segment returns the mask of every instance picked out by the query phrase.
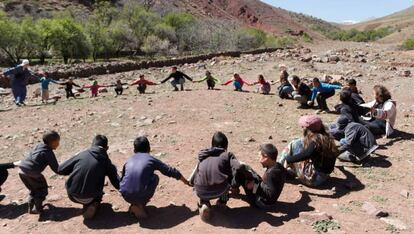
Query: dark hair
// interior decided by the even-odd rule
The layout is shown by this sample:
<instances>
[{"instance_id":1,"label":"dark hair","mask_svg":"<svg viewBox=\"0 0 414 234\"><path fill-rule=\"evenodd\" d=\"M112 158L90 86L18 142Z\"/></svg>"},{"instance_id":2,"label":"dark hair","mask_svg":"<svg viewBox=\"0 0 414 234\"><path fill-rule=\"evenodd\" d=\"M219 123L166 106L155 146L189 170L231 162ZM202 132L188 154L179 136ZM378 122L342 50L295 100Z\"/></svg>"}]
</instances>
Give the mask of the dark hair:
<instances>
[{"instance_id":1,"label":"dark hair","mask_svg":"<svg viewBox=\"0 0 414 234\"><path fill-rule=\"evenodd\" d=\"M264 144L260 146L261 153L269 157L274 161L276 161L278 155L278 151L276 147L272 144Z\"/></svg>"},{"instance_id":2,"label":"dark hair","mask_svg":"<svg viewBox=\"0 0 414 234\"><path fill-rule=\"evenodd\" d=\"M59 140L60 140L60 136L56 131L50 130L52 131L48 131L43 135L42 139L44 143L44 144L49 145L54 141Z\"/></svg>"},{"instance_id":3,"label":"dark hair","mask_svg":"<svg viewBox=\"0 0 414 234\"><path fill-rule=\"evenodd\" d=\"M146 77L142 74L138 76L140 77L138 78L141 78Z\"/></svg>"},{"instance_id":4,"label":"dark hair","mask_svg":"<svg viewBox=\"0 0 414 234\"><path fill-rule=\"evenodd\" d=\"M176 70L179 69L175 66L174 66L171 68Z\"/></svg>"},{"instance_id":5,"label":"dark hair","mask_svg":"<svg viewBox=\"0 0 414 234\"><path fill-rule=\"evenodd\" d=\"M312 132L312 131L308 129L304 129L304 149L308 148L312 141L316 146L315 150L320 153L318 154L322 157L337 157L338 155L338 149L333 138L331 136L326 130L324 126L322 126L320 130L317 132Z\"/></svg>"},{"instance_id":6,"label":"dark hair","mask_svg":"<svg viewBox=\"0 0 414 234\"><path fill-rule=\"evenodd\" d=\"M387 88L385 86L379 85L375 85L374 88L375 93L381 98L381 102L384 102L390 99L391 99L391 95Z\"/></svg>"},{"instance_id":7,"label":"dark hair","mask_svg":"<svg viewBox=\"0 0 414 234\"><path fill-rule=\"evenodd\" d=\"M99 146L105 148L109 147L108 146L108 140L106 136L98 134L98 135L95 136L92 143L93 146Z\"/></svg>"},{"instance_id":8,"label":"dark hair","mask_svg":"<svg viewBox=\"0 0 414 234\"><path fill-rule=\"evenodd\" d=\"M259 80L264 80L264 76L261 74L258 76Z\"/></svg>"},{"instance_id":9,"label":"dark hair","mask_svg":"<svg viewBox=\"0 0 414 234\"><path fill-rule=\"evenodd\" d=\"M348 85L351 85L356 86L357 84L356 80L354 79L350 79L347 81Z\"/></svg>"},{"instance_id":10,"label":"dark hair","mask_svg":"<svg viewBox=\"0 0 414 234\"><path fill-rule=\"evenodd\" d=\"M228 148L228 140L225 134L221 132L217 132L213 135L212 142L212 147L214 147L226 149Z\"/></svg>"},{"instance_id":11,"label":"dark hair","mask_svg":"<svg viewBox=\"0 0 414 234\"><path fill-rule=\"evenodd\" d=\"M351 102L351 98L352 94L350 90L349 89L345 89L341 91L340 94L340 100L342 103L349 104Z\"/></svg>"},{"instance_id":12,"label":"dark hair","mask_svg":"<svg viewBox=\"0 0 414 234\"><path fill-rule=\"evenodd\" d=\"M300 79L297 75L293 75L292 77L293 78L291 79L299 84L300 83Z\"/></svg>"},{"instance_id":13,"label":"dark hair","mask_svg":"<svg viewBox=\"0 0 414 234\"><path fill-rule=\"evenodd\" d=\"M280 80L279 80L281 84L282 84L288 81L289 74L288 73L286 70L283 70L280 75Z\"/></svg>"},{"instance_id":14,"label":"dark hair","mask_svg":"<svg viewBox=\"0 0 414 234\"><path fill-rule=\"evenodd\" d=\"M320 80L319 79L315 77L314 79L313 77L313 82L320 83Z\"/></svg>"},{"instance_id":15,"label":"dark hair","mask_svg":"<svg viewBox=\"0 0 414 234\"><path fill-rule=\"evenodd\" d=\"M144 136L139 136L141 137L137 137L134 141L134 152L137 153L149 153L151 150L149 140Z\"/></svg>"}]
</instances>

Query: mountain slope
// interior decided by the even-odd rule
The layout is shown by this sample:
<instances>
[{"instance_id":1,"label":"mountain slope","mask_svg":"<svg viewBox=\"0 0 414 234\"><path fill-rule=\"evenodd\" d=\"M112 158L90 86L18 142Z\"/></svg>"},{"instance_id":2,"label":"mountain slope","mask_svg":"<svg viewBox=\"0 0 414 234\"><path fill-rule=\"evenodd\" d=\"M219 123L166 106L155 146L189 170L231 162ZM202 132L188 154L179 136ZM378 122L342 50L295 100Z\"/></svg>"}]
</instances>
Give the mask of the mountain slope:
<instances>
[{"instance_id":1,"label":"mountain slope","mask_svg":"<svg viewBox=\"0 0 414 234\"><path fill-rule=\"evenodd\" d=\"M384 27L391 27L397 29L394 33L380 40L380 42L393 43L397 43L407 39L414 36L414 6L413 6L406 9L392 14L384 17L352 25L341 26L345 29L350 29L354 28L360 30L365 30L376 29Z\"/></svg>"},{"instance_id":2,"label":"mountain slope","mask_svg":"<svg viewBox=\"0 0 414 234\"><path fill-rule=\"evenodd\" d=\"M231 21L247 26L259 28L271 33L279 35L285 34L289 31L298 32L303 31L316 38L324 38L315 28L331 29L336 27L329 23L313 17L288 11L280 8L273 7L258 0L154 0L154 4L153 9L162 14L171 11L181 11L188 12L196 16ZM70 7L74 7L86 13L91 10L91 0L9 0L0 4L0 9L4 9L9 15L16 17L21 17L29 15L36 17L48 17L55 11L60 11ZM113 0L113 2L119 5L123 5L128 0Z\"/></svg>"}]
</instances>

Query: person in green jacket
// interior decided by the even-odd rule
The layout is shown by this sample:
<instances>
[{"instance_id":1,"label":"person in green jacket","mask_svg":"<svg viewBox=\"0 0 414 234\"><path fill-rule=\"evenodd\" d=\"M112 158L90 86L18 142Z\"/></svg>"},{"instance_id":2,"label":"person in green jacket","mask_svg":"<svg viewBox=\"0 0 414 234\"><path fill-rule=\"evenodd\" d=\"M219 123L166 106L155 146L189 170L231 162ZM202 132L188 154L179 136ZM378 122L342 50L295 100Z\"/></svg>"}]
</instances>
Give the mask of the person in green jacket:
<instances>
[{"instance_id":1,"label":"person in green jacket","mask_svg":"<svg viewBox=\"0 0 414 234\"><path fill-rule=\"evenodd\" d=\"M206 71L205 78L202 79L197 81L192 81L195 83L200 83L206 81L207 81L208 90L214 90L216 83L219 83L220 81L212 76L211 72L210 71Z\"/></svg>"}]
</instances>

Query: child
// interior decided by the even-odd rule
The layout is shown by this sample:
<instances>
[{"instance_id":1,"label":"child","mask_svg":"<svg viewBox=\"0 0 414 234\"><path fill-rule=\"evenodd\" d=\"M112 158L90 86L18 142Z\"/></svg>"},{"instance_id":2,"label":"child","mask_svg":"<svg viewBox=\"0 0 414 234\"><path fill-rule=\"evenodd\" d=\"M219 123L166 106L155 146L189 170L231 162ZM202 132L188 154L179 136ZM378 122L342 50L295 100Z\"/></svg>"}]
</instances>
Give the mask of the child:
<instances>
[{"instance_id":1,"label":"child","mask_svg":"<svg viewBox=\"0 0 414 234\"><path fill-rule=\"evenodd\" d=\"M259 87L262 94L267 95L269 94L271 90L271 86L270 83L265 80L263 75L259 75L258 77L258 81L253 83L253 85L260 85Z\"/></svg>"},{"instance_id":2,"label":"child","mask_svg":"<svg viewBox=\"0 0 414 234\"><path fill-rule=\"evenodd\" d=\"M211 207L210 200L219 198L216 205L225 207L228 200L228 194L236 171L240 166L240 164L233 153L227 151L228 145L227 137L222 132L216 132L212 139L212 147L200 151L198 157L198 164L190 178L190 181L194 186L197 195L200 199L198 206L201 219L206 222L210 219L210 208Z\"/></svg>"},{"instance_id":3,"label":"child","mask_svg":"<svg viewBox=\"0 0 414 234\"><path fill-rule=\"evenodd\" d=\"M96 135L93 140L92 146L88 149L76 155L59 166L59 173L63 175L69 175L66 185L67 193L70 200L76 203L83 205L83 215L84 219L90 219L94 217L102 199L105 180L105 176L108 176L111 183L118 191L119 187L119 179L116 168L112 163L107 154L108 146L108 140L106 136L100 135Z\"/></svg>"},{"instance_id":4,"label":"child","mask_svg":"<svg viewBox=\"0 0 414 234\"><path fill-rule=\"evenodd\" d=\"M19 161L12 163L8 163L0 164L0 192L2 191L1 187L7 179L8 177L8 169L11 169L15 167L20 165L20 161Z\"/></svg>"},{"instance_id":5,"label":"child","mask_svg":"<svg viewBox=\"0 0 414 234\"><path fill-rule=\"evenodd\" d=\"M288 80L289 75L285 68L282 67L281 69L279 81L280 85L278 88L279 97L283 99L287 99L292 98L292 93L293 89L291 85Z\"/></svg>"},{"instance_id":6,"label":"child","mask_svg":"<svg viewBox=\"0 0 414 234\"><path fill-rule=\"evenodd\" d=\"M288 79L292 86L293 90L292 95L294 100L295 100L300 103L299 104L298 109L304 109L308 108L307 102L311 99L312 92L308 85L301 81L299 77L295 75L293 75L288 78Z\"/></svg>"},{"instance_id":7,"label":"child","mask_svg":"<svg viewBox=\"0 0 414 234\"><path fill-rule=\"evenodd\" d=\"M119 78L116 82L115 87L115 92L117 96L120 95L124 94L123 93L123 89L124 91L123 85L127 85L127 83L122 83L120 79Z\"/></svg>"},{"instance_id":8,"label":"child","mask_svg":"<svg viewBox=\"0 0 414 234\"><path fill-rule=\"evenodd\" d=\"M42 103L47 104L47 103L49 99L49 84L52 83L57 84L59 83L55 81L51 79L50 79L47 72L42 72L39 74L43 77L40 78L41 85L41 89Z\"/></svg>"},{"instance_id":9,"label":"child","mask_svg":"<svg viewBox=\"0 0 414 234\"><path fill-rule=\"evenodd\" d=\"M49 166L55 174L59 174L58 169L58 163L55 155L53 151L59 147L60 141L60 137L58 133L54 131L47 131L43 136L43 143L36 146L29 154L24 160L22 160L19 166L20 169L19 174L20 177L25 186L29 189L30 193L28 202L29 206L29 213L34 214L41 214L43 210L43 202L48 194L48 185L45 178L42 173L47 166Z\"/></svg>"},{"instance_id":10,"label":"child","mask_svg":"<svg viewBox=\"0 0 414 234\"><path fill-rule=\"evenodd\" d=\"M342 87L337 85L333 85L325 83L321 83L318 78L314 78L313 80L313 84L312 95L311 99L308 103L309 107L314 105L315 98L317 100L319 111L318 109L317 114L321 113L325 113L329 112L329 109L326 102L327 99L335 95L335 89L341 89Z\"/></svg>"},{"instance_id":11,"label":"child","mask_svg":"<svg viewBox=\"0 0 414 234\"><path fill-rule=\"evenodd\" d=\"M177 86L179 83L181 87L181 91L184 91L184 87L185 79L187 79L192 82L192 78L191 78L187 75L177 70L177 67L172 67L172 71L170 75L165 79L160 83L164 83L172 78L174 79L171 81L171 85L174 87L174 91L178 91L179 90Z\"/></svg>"},{"instance_id":12,"label":"child","mask_svg":"<svg viewBox=\"0 0 414 234\"><path fill-rule=\"evenodd\" d=\"M182 175L178 170L163 163L149 154L151 150L149 140L145 137L137 137L134 142L134 155L128 159L123 168L122 177L120 184L120 192L125 200L126 201L131 204L129 211L138 218L146 218L147 214L145 210L146 205L154 195L157 186L159 182L159 177L153 172L157 170L166 176L174 178L177 180L181 180L184 184L189 185L188 181Z\"/></svg>"},{"instance_id":13,"label":"child","mask_svg":"<svg viewBox=\"0 0 414 234\"><path fill-rule=\"evenodd\" d=\"M208 90L214 90L216 83L220 82L220 81L212 76L210 71L206 71L205 76L206 74L206 77L202 79L197 81L192 81L195 83L200 83L206 81L207 83Z\"/></svg>"},{"instance_id":14,"label":"child","mask_svg":"<svg viewBox=\"0 0 414 234\"><path fill-rule=\"evenodd\" d=\"M359 163L366 158L378 148L374 135L364 126L359 123L354 123L350 122L350 123L340 126L340 128L344 130L344 138L340 140L340 145L339 150L341 153L338 158L339 160L343 161ZM338 122L344 122L348 121L343 115Z\"/></svg>"},{"instance_id":15,"label":"child","mask_svg":"<svg viewBox=\"0 0 414 234\"><path fill-rule=\"evenodd\" d=\"M73 78L69 78L69 80L65 82L61 83L60 84L60 85L64 85L65 87L66 94L66 98L69 99L71 97L75 98L76 100L76 98L74 94L72 88L73 90L73 86L77 87L81 87L73 82Z\"/></svg>"},{"instance_id":16,"label":"child","mask_svg":"<svg viewBox=\"0 0 414 234\"><path fill-rule=\"evenodd\" d=\"M315 187L319 186L326 182L332 172L333 172L338 154L338 149L335 144L334 140L326 130L320 118L314 114L309 116L302 116L299 120L299 125L303 128L304 138L295 140L290 143L286 149L282 152L281 157L278 161L288 169L292 173L304 184L308 186Z\"/></svg>"},{"instance_id":17,"label":"child","mask_svg":"<svg viewBox=\"0 0 414 234\"><path fill-rule=\"evenodd\" d=\"M352 96L353 101L358 105L365 103L364 99L360 96L360 92L357 87L357 83L355 79L350 79L347 81L348 87L351 90Z\"/></svg>"},{"instance_id":18,"label":"child","mask_svg":"<svg viewBox=\"0 0 414 234\"><path fill-rule=\"evenodd\" d=\"M133 85L138 85L138 87L137 88L140 94L145 94L147 86L148 85L157 85L159 84L148 80L146 80L144 75L140 75L138 80L137 80L130 84Z\"/></svg>"},{"instance_id":19,"label":"child","mask_svg":"<svg viewBox=\"0 0 414 234\"><path fill-rule=\"evenodd\" d=\"M243 88L244 84L248 85L252 85L242 79L239 74L235 73L232 79L229 80L223 84L221 85L227 85L231 83L233 83L234 89L234 91L238 91L243 92Z\"/></svg>"},{"instance_id":20,"label":"child","mask_svg":"<svg viewBox=\"0 0 414 234\"><path fill-rule=\"evenodd\" d=\"M95 80L92 85L88 86L83 86L83 88L89 88L91 91L91 97L97 97L98 95L99 88L108 87L104 85L100 85L99 86L98 81Z\"/></svg>"},{"instance_id":21,"label":"child","mask_svg":"<svg viewBox=\"0 0 414 234\"><path fill-rule=\"evenodd\" d=\"M368 121L364 121L363 123L375 136L385 135L387 138L391 136L394 131L394 127L396 119L397 113L396 102L392 100L391 95L387 88L380 85L375 85L374 90L375 100L369 103L363 104L365 106L369 108L369 112L372 118Z\"/></svg>"},{"instance_id":22,"label":"child","mask_svg":"<svg viewBox=\"0 0 414 234\"><path fill-rule=\"evenodd\" d=\"M260 146L260 162L266 170L262 178L247 165L241 165L239 170L237 170L236 177L236 181L237 185L241 185L244 189L248 199L248 202L253 206L264 208L275 204L283 189L286 178L286 170L280 163L276 162L278 152L275 146L271 144L265 144Z\"/></svg>"}]
</instances>

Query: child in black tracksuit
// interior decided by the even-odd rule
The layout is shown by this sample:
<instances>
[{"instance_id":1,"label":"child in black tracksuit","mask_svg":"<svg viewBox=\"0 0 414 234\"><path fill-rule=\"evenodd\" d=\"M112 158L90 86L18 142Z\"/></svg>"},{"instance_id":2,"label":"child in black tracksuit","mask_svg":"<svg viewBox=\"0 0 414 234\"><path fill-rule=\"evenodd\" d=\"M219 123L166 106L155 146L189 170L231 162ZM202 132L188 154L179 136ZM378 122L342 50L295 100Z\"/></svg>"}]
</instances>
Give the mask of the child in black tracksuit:
<instances>
[{"instance_id":1,"label":"child in black tracksuit","mask_svg":"<svg viewBox=\"0 0 414 234\"><path fill-rule=\"evenodd\" d=\"M60 84L60 85L64 85L65 87L66 94L66 98L69 99L71 97L76 98L72 90L74 86L76 87L80 87L80 86L74 83L72 78L71 77L68 81L61 83Z\"/></svg>"},{"instance_id":2,"label":"child in black tracksuit","mask_svg":"<svg viewBox=\"0 0 414 234\"><path fill-rule=\"evenodd\" d=\"M286 178L286 170L280 163L276 162L278 152L275 146L271 144L265 144L260 147L261 158L260 162L266 170L262 178L250 167L246 165L241 165L236 174L235 180L237 185L243 187L247 196L248 202L253 206L264 209L268 206L275 204L283 189Z\"/></svg>"},{"instance_id":3,"label":"child in black tracksuit","mask_svg":"<svg viewBox=\"0 0 414 234\"><path fill-rule=\"evenodd\" d=\"M49 131L43 135L43 143L36 146L29 154L26 159L22 160L19 166L20 169L19 174L20 177L25 186L30 190L30 194L28 202L29 206L29 213L36 214L40 214L43 210L43 202L48 194L48 185L46 180L42 173L48 165L54 173L58 174L58 163L55 155L53 151L59 147L60 137L58 133L54 131Z\"/></svg>"},{"instance_id":4,"label":"child in black tracksuit","mask_svg":"<svg viewBox=\"0 0 414 234\"><path fill-rule=\"evenodd\" d=\"M210 217L210 206L211 208L210 200L218 199L216 205L221 206L225 206L228 200L228 194L230 190L236 170L239 168L240 164L233 153L227 151L228 143L227 137L222 132L218 132L214 134L212 141L212 147L204 150L200 151L198 158L199 161L197 166L189 180L191 184L193 184L197 195L200 199L199 206L199 213L202 220L207 222Z\"/></svg>"},{"instance_id":5,"label":"child in black tracksuit","mask_svg":"<svg viewBox=\"0 0 414 234\"><path fill-rule=\"evenodd\" d=\"M83 215L84 219L89 219L94 217L102 199L103 194L103 189L105 181L105 177L107 176L114 187L119 191L119 179L116 168L112 163L107 153L108 147L108 139L102 135L97 135L94 139L91 147L88 149L76 155L60 165L58 170L61 175L70 175L66 183L66 187L69 199L73 202L84 205L84 211Z\"/></svg>"}]
</instances>

